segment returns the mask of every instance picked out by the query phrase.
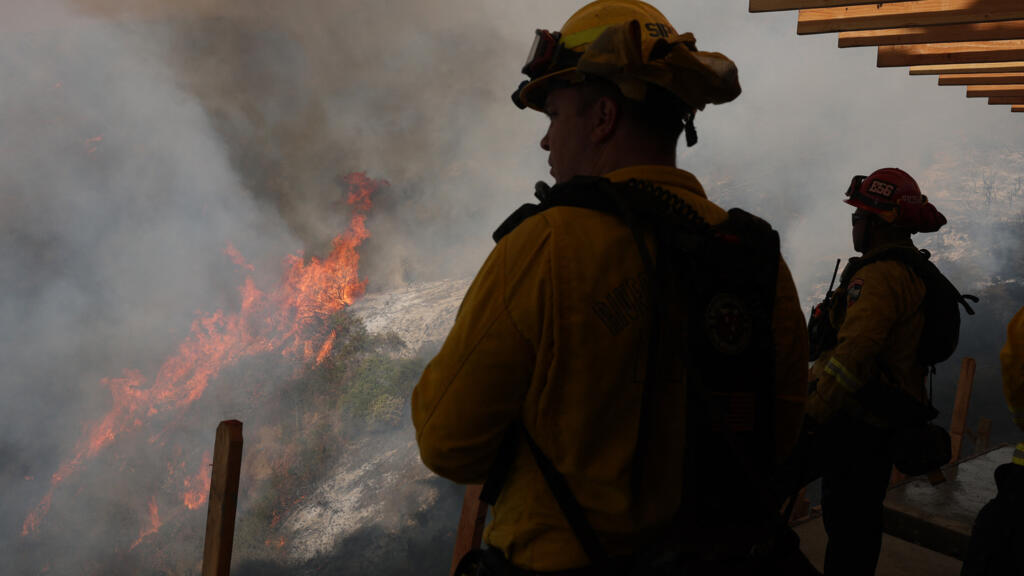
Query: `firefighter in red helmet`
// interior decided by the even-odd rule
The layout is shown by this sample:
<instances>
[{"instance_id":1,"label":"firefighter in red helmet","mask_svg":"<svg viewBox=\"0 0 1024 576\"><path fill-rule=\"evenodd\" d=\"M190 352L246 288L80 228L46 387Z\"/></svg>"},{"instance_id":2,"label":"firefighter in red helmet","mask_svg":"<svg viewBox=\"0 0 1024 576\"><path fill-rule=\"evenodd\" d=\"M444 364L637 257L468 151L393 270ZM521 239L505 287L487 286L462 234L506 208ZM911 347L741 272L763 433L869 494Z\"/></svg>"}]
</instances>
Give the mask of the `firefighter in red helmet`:
<instances>
[{"instance_id":1,"label":"firefighter in red helmet","mask_svg":"<svg viewBox=\"0 0 1024 576\"><path fill-rule=\"evenodd\" d=\"M944 454L942 448L945 431L928 423L935 417L926 384L930 366L935 363L934 350L923 350L927 311L926 293L941 294L940 288L931 285L940 274L910 239L914 233L937 231L947 221L921 192L915 180L904 171L886 167L867 176L855 176L847 191L845 202L855 208L852 217L853 248L863 256L849 259L836 292L813 310L810 326L812 367L807 426L811 434L812 477L822 475L822 505L828 540L824 574L874 575L882 539L882 504L894 464L913 473L920 473L948 461L948 435Z\"/></svg>"}]
</instances>

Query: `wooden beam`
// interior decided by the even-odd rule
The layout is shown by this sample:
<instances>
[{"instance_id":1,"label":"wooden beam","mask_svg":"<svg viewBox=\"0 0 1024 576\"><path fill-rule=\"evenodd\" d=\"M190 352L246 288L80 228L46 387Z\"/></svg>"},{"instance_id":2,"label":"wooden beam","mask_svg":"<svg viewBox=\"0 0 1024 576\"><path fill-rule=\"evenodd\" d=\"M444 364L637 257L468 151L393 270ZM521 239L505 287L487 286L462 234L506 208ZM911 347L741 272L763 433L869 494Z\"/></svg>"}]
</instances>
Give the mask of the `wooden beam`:
<instances>
[{"instance_id":1,"label":"wooden beam","mask_svg":"<svg viewBox=\"0 0 1024 576\"><path fill-rule=\"evenodd\" d=\"M1024 61L1011 62L983 63L948 65L936 65L914 66L910 67L910 75L958 74L962 74L975 73L980 74L997 73L1024 72Z\"/></svg>"},{"instance_id":2,"label":"wooden beam","mask_svg":"<svg viewBox=\"0 0 1024 576\"><path fill-rule=\"evenodd\" d=\"M880 46L878 50L877 67L890 67L924 65L979 63L999 62L1024 60L1024 40L1001 40L1003 41L946 43L934 44L920 44L897 46Z\"/></svg>"},{"instance_id":3,"label":"wooden beam","mask_svg":"<svg viewBox=\"0 0 1024 576\"><path fill-rule=\"evenodd\" d=\"M977 41L1004 40L1024 38L1024 20L1014 20L1003 22L993 22L936 26L857 31L840 33L838 42L839 48L890 45Z\"/></svg>"},{"instance_id":4,"label":"wooden beam","mask_svg":"<svg viewBox=\"0 0 1024 576\"><path fill-rule=\"evenodd\" d=\"M1014 105L1016 106L1012 106L1011 111L1015 113L1019 113L1024 112L1024 105Z\"/></svg>"},{"instance_id":5,"label":"wooden beam","mask_svg":"<svg viewBox=\"0 0 1024 576\"><path fill-rule=\"evenodd\" d=\"M940 75L938 81L939 86L991 85L1010 84L1024 84L1024 72L1020 73L975 74L964 74Z\"/></svg>"},{"instance_id":6,"label":"wooden beam","mask_svg":"<svg viewBox=\"0 0 1024 576\"><path fill-rule=\"evenodd\" d=\"M217 428L212 467L207 520L201 576L229 576L239 487L240 471L243 443L241 421L229 420L220 422Z\"/></svg>"},{"instance_id":7,"label":"wooden beam","mask_svg":"<svg viewBox=\"0 0 1024 576\"><path fill-rule=\"evenodd\" d=\"M877 0L750 0L749 5L749 12L753 13L762 12L794 10L812 8L824 8L856 5L877 4ZM908 0L886 0L889 1L910 1Z\"/></svg>"},{"instance_id":8,"label":"wooden beam","mask_svg":"<svg viewBox=\"0 0 1024 576\"><path fill-rule=\"evenodd\" d=\"M1024 97L1014 96L997 96L995 97L989 97L988 103L991 105L1024 105Z\"/></svg>"},{"instance_id":9,"label":"wooden beam","mask_svg":"<svg viewBox=\"0 0 1024 576\"><path fill-rule=\"evenodd\" d=\"M879 2L871 5L828 8L801 9L798 20L798 34L811 34L889 28L902 28L951 24L961 24L1024 19L1024 3L1019 0L919 0L912 2Z\"/></svg>"},{"instance_id":10,"label":"wooden beam","mask_svg":"<svg viewBox=\"0 0 1024 576\"><path fill-rule=\"evenodd\" d=\"M988 450L990 442L991 434L992 420L984 417L980 419L978 424L977 435L975 443L975 454L980 454Z\"/></svg>"},{"instance_id":11,"label":"wooden beam","mask_svg":"<svg viewBox=\"0 0 1024 576\"><path fill-rule=\"evenodd\" d=\"M1024 96L1024 84L1016 85L976 86L967 86L967 97L971 98L976 97L1013 96Z\"/></svg>"},{"instance_id":12,"label":"wooden beam","mask_svg":"<svg viewBox=\"0 0 1024 576\"><path fill-rule=\"evenodd\" d=\"M452 561L450 575L456 576L456 570L459 562L464 555L470 551L481 547L482 535L486 520L488 505L480 500L480 495L482 491L482 485L468 485L464 494L464 499L458 527Z\"/></svg>"},{"instance_id":13,"label":"wooden beam","mask_svg":"<svg viewBox=\"0 0 1024 576\"><path fill-rule=\"evenodd\" d=\"M952 458L951 462L955 463L960 459L963 442L966 431L966 421L969 408L974 376L977 364L973 358L963 358L956 393L950 429Z\"/></svg>"}]
</instances>

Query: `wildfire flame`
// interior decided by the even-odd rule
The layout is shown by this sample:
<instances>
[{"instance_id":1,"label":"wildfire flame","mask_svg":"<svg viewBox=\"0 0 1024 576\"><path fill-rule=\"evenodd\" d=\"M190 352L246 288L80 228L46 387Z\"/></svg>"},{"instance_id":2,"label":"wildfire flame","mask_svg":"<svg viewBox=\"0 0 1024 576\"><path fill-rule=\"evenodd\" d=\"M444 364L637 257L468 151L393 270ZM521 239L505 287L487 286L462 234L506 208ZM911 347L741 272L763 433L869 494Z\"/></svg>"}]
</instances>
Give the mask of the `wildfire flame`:
<instances>
[{"instance_id":1,"label":"wildfire flame","mask_svg":"<svg viewBox=\"0 0 1024 576\"><path fill-rule=\"evenodd\" d=\"M48 492L23 522L22 535L26 536L36 531L49 510L55 489L84 466L86 462L126 433L142 427L147 419L165 411L183 409L202 397L209 383L221 370L247 356L277 350L287 358L319 364L331 353L337 334L315 333L311 326L350 305L364 293L366 283L358 277L359 255L357 249L369 235L365 225L373 192L388 182L372 180L363 173L351 173L343 179L348 189L347 201L353 211L347 230L334 239L331 253L324 259L313 257L307 261L301 254L289 256L286 261L287 271L278 288L269 294L258 290L250 274L240 288L241 308L232 314L221 310L194 320L189 335L163 364L151 384L139 371L125 370L122 377L101 380L111 393L112 405L104 417L86 428L75 449L75 454L52 475ZM192 510L205 502L209 486L208 455L198 475L185 480L184 505ZM225 252L237 266L251 273L254 269L232 245ZM150 526L133 546L145 536L160 529L156 501L150 503Z\"/></svg>"},{"instance_id":2,"label":"wildfire flame","mask_svg":"<svg viewBox=\"0 0 1024 576\"><path fill-rule=\"evenodd\" d=\"M143 529L139 536L131 546L129 550L133 549L139 545L145 537L155 533L159 530L161 524L158 507L155 497L152 497L149 503L149 525Z\"/></svg>"},{"instance_id":3,"label":"wildfire flame","mask_svg":"<svg viewBox=\"0 0 1024 576\"><path fill-rule=\"evenodd\" d=\"M204 453L200 469L195 476L185 478L183 482L184 484L184 492L182 496L185 507L191 510L195 510L201 507L207 500L210 488L212 461L209 451Z\"/></svg>"}]
</instances>

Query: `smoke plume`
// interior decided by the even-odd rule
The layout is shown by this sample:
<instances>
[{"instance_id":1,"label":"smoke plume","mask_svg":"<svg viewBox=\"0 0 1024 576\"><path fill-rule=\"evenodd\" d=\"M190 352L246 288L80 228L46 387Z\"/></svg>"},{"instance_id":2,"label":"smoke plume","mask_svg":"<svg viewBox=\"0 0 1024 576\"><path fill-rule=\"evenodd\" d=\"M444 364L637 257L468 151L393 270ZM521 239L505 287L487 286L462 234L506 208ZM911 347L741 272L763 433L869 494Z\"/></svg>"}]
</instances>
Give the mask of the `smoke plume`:
<instances>
[{"instance_id":1,"label":"smoke plume","mask_svg":"<svg viewBox=\"0 0 1024 576\"><path fill-rule=\"evenodd\" d=\"M85 427L105 413L112 398L102 379L121 377L127 369L151 375L184 337L197 313L238 308L242 272L226 250L231 245L257 272L257 282L272 283L288 254L323 257L350 220L341 177L355 170L388 182L366 224L373 235L362 248L361 274L374 292L415 282L472 276L491 248L490 232L512 208L532 199L533 182L547 177L546 154L537 146L546 126L543 115L515 109L509 99L536 28L556 29L582 3L425 1L69 0L65 3L8 0L0 10L0 274L0 488L0 548L12 574L38 574L55 554L79 560L87 574L110 566L110 534L145 529L148 492L112 480L130 465L112 454L101 462L110 476L97 474L54 500L46 540L22 537L23 520L46 492L52 474L72 454ZM796 37L795 14L746 14L746 3L696 0L659 6L680 31L693 31L702 50L721 51L737 62L744 92L736 102L698 114L699 145L679 152L679 165L699 176L713 201L758 212L781 231L786 256L806 306L824 293L834 258L852 256L843 193L852 176L890 165L912 173L951 222L942 233L920 239L959 286L992 293L985 312L965 329L979 356L978 407L999 408L995 354L1007 319L1021 302L1022 131L1006 110L963 98L962 88L938 88L933 77L907 77L905 69L876 70L873 50L837 50L834 36ZM233 382L205 410L210 422L233 415ZM947 413L955 367L943 367L936 404ZM155 485L166 463L142 456L129 464L152 467ZM64 514L61 503L95 513L81 520ZM122 567L147 568L121 549Z\"/></svg>"}]
</instances>

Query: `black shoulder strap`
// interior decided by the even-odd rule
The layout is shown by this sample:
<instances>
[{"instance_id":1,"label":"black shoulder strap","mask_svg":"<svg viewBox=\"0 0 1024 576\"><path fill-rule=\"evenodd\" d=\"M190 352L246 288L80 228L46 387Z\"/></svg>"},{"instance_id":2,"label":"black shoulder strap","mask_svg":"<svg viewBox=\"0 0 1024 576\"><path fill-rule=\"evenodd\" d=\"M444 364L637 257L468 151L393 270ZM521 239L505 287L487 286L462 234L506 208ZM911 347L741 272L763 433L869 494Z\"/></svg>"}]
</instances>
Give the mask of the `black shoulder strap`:
<instances>
[{"instance_id":1,"label":"black shoulder strap","mask_svg":"<svg viewBox=\"0 0 1024 576\"><path fill-rule=\"evenodd\" d=\"M899 261L912 270L927 286L933 283L941 283L945 291L954 295L958 304L963 307L968 316L976 314L968 301L979 303L979 298L973 295L961 293L930 260L930 252L907 246L895 246L868 257L855 260L844 270L841 285L845 288L856 272L869 264L881 261Z\"/></svg>"},{"instance_id":2,"label":"black shoulder strap","mask_svg":"<svg viewBox=\"0 0 1024 576\"><path fill-rule=\"evenodd\" d=\"M541 203L524 205L511 215L494 233L495 242L499 241L527 219L552 207L565 206L584 208L618 216L630 228L645 268L652 279L655 272L655 263L648 250L636 204L638 200L626 187L636 185L637 180L626 184L614 184L604 178L576 177L568 182L549 188L543 183L538 183L535 194ZM481 493L481 500L491 504L495 503L516 455L516 439L521 436L527 443L547 484L577 539L595 568L603 569L608 566L608 557L596 533L587 520L585 512L573 494L565 478L541 450L520 421L507 432ZM641 406L641 429L638 435L638 450L634 457L633 488L638 491L637 473L643 439L651 401L648 382L652 379L657 362L654 352L658 347L659 315L656 307L660 301L657 282L652 282L650 298L652 305L652 322L650 348ZM657 211L648 209L653 214Z\"/></svg>"},{"instance_id":3,"label":"black shoulder strap","mask_svg":"<svg viewBox=\"0 0 1024 576\"><path fill-rule=\"evenodd\" d=\"M521 434L528 445L546 481L566 519L594 567L601 568L607 566L607 556L596 533L587 520L584 510L574 496L564 476L560 473L546 456L520 422L519 426Z\"/></svg>"},{"instance_id":4,"label":"black shoulder strap","mask_svg":"<svg viewBox=\"0 0 1024 576\"><path fill-rule=\"evenodd\" d=\"M535 195L540 202L533 204L524 204L510 215L491 235L497 243L528 219L550 208L561 206L578 207L615 215L623 219L631 228L640 223L651 225L664 231L686 231L699 236L708 236L711 232L711 226L699 216L693 208L676 195L650 182L634 179L624 182L612 182L602 177L579 176L550 188L545 182L536 182Z\"/></svg>"},{"instance_id":5,"label":"black shoulder strap","mask_svg":"<svg viewBox=\"0 0 1024 576\"><path fill-rule=\"evenodd\" d=\"M535 197L540 201L536 204L524 204L512 213L493 233L492 237L496 243L514 230L527 219L548 209L557 206L572 206L591 209L604 212L618 214L618 209L613 200L611 190L616 186L604 178L578 176L567 182L551 187L542 181L535 184Z\"/></svg>"}]
</instances>

